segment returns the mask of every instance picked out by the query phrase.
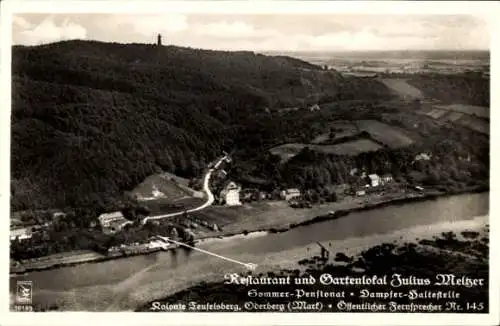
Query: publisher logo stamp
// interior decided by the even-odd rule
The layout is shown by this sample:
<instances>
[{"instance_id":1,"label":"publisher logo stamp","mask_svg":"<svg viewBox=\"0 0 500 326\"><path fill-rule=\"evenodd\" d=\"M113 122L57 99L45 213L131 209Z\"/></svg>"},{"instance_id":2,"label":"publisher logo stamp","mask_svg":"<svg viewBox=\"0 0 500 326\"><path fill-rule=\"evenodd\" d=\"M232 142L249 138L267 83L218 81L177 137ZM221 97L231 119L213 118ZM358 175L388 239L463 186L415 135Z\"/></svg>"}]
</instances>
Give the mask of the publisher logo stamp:
<instances>
[{"instance_id":1,"label":"publisher logo stamp","mask_svg":"<svg viewBox=\"0 0 500 326\"><path fill-rule=\"evenodd\" d=\"M19 304L31 304L32 302L32 282L30 281L17 281L16 288L16 303Z\"/></svg>"}]
</instances>

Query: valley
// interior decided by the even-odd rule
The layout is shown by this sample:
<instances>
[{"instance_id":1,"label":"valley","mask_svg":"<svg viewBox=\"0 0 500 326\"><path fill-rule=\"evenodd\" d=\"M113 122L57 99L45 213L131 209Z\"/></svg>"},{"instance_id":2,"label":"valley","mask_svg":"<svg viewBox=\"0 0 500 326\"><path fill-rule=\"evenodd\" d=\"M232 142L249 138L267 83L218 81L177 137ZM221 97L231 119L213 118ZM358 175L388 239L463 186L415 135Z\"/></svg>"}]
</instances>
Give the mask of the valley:
<instances>
[{"instance_id":1,"label":"valley","mask_svg":"<svg viewBox=\"0 0 500 326\"><path fill-rule=\"evenodd\" d=\"M283 55L275 57L251 52L224 52L142 44L112 44L100 42L66 41L38 47L14 47L13 77L11 209L16 221L11 230L32 229L27 240L14 236L11 243L11 269L19 271L148 254L160 249L147 246L155 235L171 236L189 242L260 231L279 232L307 223L319 223L336 211L358 211L390 204L489 189L489 80L481 75L459 73L452 75L399 73L357 76ZM100 219L108 214L120 214L119 226L109 231ZM232 182L238 190L238 204L232 207L223 191ZM282 194L289 189L299 194L294 199ZM215 162L223 155L231 160ZM373 183L369 176L385 180ZM448 90L457 97L441 95Z\"/></svg>"}]
</instances>

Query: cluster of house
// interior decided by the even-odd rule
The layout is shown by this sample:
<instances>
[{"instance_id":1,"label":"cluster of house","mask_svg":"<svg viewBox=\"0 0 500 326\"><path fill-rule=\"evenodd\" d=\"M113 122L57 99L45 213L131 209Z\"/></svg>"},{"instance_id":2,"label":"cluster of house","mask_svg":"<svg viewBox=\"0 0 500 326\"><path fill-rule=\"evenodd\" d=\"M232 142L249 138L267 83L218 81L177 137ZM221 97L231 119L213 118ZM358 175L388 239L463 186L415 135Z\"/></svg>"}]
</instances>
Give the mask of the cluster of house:
<instances>
[{"instance_id":1,"label":"cluster of house","mask_svg":"<svg viewBox=\"0 0 500 326\"><path fill-rule=\"evenodd\" d=\"M286 112L297 111L303 109L300 107L289 107L285 108L282 108L281 107L280 112ZM307 106L307 110L312 111L310 112L320 111L321 109L319 105L317 104L315 104L308 107ZM266 112L271 112L268 110L266 110Z\"/></svg>"},{"instance_id":2,"label":"cluster of house","mask_svg":"<svg viewBox=\"0 0 500 326\"><path fill-rule=\"evenodd\" d=\"M385 174L381 176L380 176L376 174L371 174L367 175L364 173L360 176L363 180L367 181L363 188L358 188L358 189L354 191L357 196L361 196L366 195L367 192L370 192L376 190L379 186L383 186L388 184L392 182L393 178L391 174Z\"/></svg>"},{"instance_id":3,"label":"cluster of house","mask_svg":"<svg viewBox=\"0 0 500 326\"><path fill-rule=\"evenodd\" d=\"M222 190L219 195L219 204L229 206L237 206L242 205L242 202L248 202L258 200L272 199L272 195L269 193L258 189L252 188L247 188L243 189L233 181L229 181Z\"/></svg>"},{"instance_id":4,"label":"cluster of house","mask_svg":"<svg viewBox=\"0 0 500 326\"><path fill-rule=\"evenodd\" d=\"M127 225L133 222L127 219L126 219L120 211L115 212L107 213L99 215L98 219L103 229L103 233L110 234L117 232ZM19 241L23 241L32 238L36 234L43 231L45 229L50 226L51 222L48 222L40 225L20 226L22 227L16 226L11 227L10 232L10 241L14 241L16 239ZM52 215L54 221L61 217L66 215L62 212L54 212Z\"/></svg>"},{"instance_id":5,"label":"cluster of house","mask_svg":"<svg viewBox=\"0 0 500 326\"><path fill-rule=\"evenodd\" d=\"M46 222L42 224L18 226L12 225L10 229L10 236L9 234L10 241L19 240L17 241L22 241L30 239L36 234L41 232L50 226L51 222ZM56 220L66 214L60 211L56 211L51 213L52 216L52 220Z\"/></svg>"},{"instance_id":6,"label":"cluster of house","mask_svg":"<svg viewBox=\"0 0 500 326\"><path fill-rule=\"evenodd\" d=\"M258 199L270 199L271 195L267 193L253 189L246 189L242 191L242 188L232 181L226 184L226 185L220 193L219 200L219 204L229 206L235 206L242 205L242 200L246 201ZM366 183L361 187L356 188L353 194L360 196L366 195L366 193L378 190L381 186L385 186L393 181L393 178L391 174L385 174L380 176L376 174L370 174L362 173L360 177ZM280 191L280 197L282 200L291 201L295 199L301 198L302 194L300 190L296 188L290 188Z\"/></svg>"},{"instance_id":7,"label":"cluster of house","mask_svg":"<svg viewBox=\"0 0 500 326\"><path fill-rule=\"evenodd\" d=\"M413 162L412 163L416 162L417 161L427 161L431 160L432 156L432 154L430 153L421 153L417 155L416 155Z\"/></svg>"}]
</instances>

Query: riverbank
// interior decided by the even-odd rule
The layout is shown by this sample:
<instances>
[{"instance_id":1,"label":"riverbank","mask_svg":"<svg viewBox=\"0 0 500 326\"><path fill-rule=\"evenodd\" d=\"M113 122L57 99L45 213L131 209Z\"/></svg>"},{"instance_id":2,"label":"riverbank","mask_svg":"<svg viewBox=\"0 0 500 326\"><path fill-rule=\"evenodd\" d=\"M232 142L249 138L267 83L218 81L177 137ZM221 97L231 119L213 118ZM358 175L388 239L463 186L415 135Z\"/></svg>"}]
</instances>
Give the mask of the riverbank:
<instances>
[{"instance_id":1,"label":"riverbank","mask_svg":"<svg viewBox=\"0 0 500 326\"><path fill-rule=\"evenodd\" d=\"M360 277L364 275L390 275L397 273L423 279L441 273L458 275L487 280L482 287L463 288L459 290L461 297L456 301L465 308L467 301L483 302L484 306L480 312L488 312L489 225L486 217L478 217L472 220L435 225L430 229L426 226L410 228L387 234L356 238L331 243L333 250L327 260L311 253L304 257L304 250L299 249L277 254L272 253L267 260L270 265L264 264L255 272L243 272L240 276L251 275L257 277L266 276L270 277L281 276L299 277L312 276L316 279L323 273L340 276ZM151 300L144 304L138 305L137 311L155 311L152 304L174 304L194 301L200 304L223 301L228 304L238 304L241 308L249 299L247 286L223 284L221 274L218 280L212 278L186 288L163 295L163 299ZM255 297L251 300L256 303L286 304L289 298L263 297ZM313 285L305 285L299 286L308 292L325 291L325 287L317 283ZM278 291L273 286L259 285L259 293ZM279 286L279 292L294 292L297 285ZM335 305L329 309L325 303L323 312L336 312L340 310ZM385 291L385 287L367 286L370 291ZM429 301L416 299L414 304L425 304ZM398 291L409 291L412 287L398 287ZM354 303L361 301L359 295L350 299ZM322 299L312 298L300 299L315 302ZM443 290L436 286L429 286L430 290ZM358 293L359 287L354 287L348 290ZM339 286L335 289L340 292L345 287ZM396 300L406 303L408 299Z\"/></svg>"},{"instance_id":2,"label":"riverbank","mask_svg":"<svg viewBox=\"0 0 500 326\"><path fill-rule=\"evenodd\" d=\"M420 234L422 239L438 231L464 230L471 229L478 223L488 224L488 193L460 195L401 205L391 205L377 209L352 213L348 217L312 224L281 233L253 233L220 239L216 238L199 242L195 247L232 259L233 262L196 251L176 250L103 262L29 273L10 278L11 294L15 297L16 282L26 280L38 285L34 293L33 302L47 306L57 305L60 311L130 311L153 300L171 295L204 282L216 282L222 280L225 273L246 273L249 269L233 261L256 264L255 274L271 270L296 269L298 261L320 254L318 242L332 252L332 258L335 252L347 252L358 247L386 242L388 238L398 239L412 233ZM481 220L475 219L479 216L484 216Z\"/></svg>"},{"instance_id":3,"label":"riverbank","mask_svg":"<svg viewBox=\"0 0 500 326\"><path fill-rule=\"evenodd\" d=\"M10 275L20 275L35 271L40 271L54 269L64 267L69 267L89 263L95 263L141 255L145 255L159 252L160 251L166 251L178 248L178 245L169 244L168 247L148 247L144 246L140 248L135 248L124 250L119 248L106 254L102 254L92 251L77 251L51 255L29 260L24 263L11 264L10 269Z\"/></svg>"},{"instance_id":4,"label":"riverbank","mask_svg":"<svg viewBox=\"0 0 500 326\"><path fill-rule=\"evenodd\" d=\"M312 209L302 208L304 209L290 208L287 202L281 201L272 203L275 210L281 212L276 214L261 214L251 215L252 211L250 208L248 214L243 213L247 208L243 207L239 208L222 208L211 207L216 214L215 219L209 221L221 225L222 231L214 232L205 232L197 235L195 239L199 241L213 238L230 237L238 235L245 235L251 233L260 232L281 233L299 227L343 217L355 212L370 210L388 206L430 200L434 200L438 198L469 193L480 193L489 191L488 187L478 186L461 189L460 191L450 191L446 192L438 191L391 193L384 195L375 194L362 197L352 197L342 201L338 202L320 205L315 205ZM229 218L225 216L223 210L230 210L234 211L237 209L243 210L242 214L235 214ZM204 213L203 218L213 218L210 214ZM274 213L273 210L268 213ZM222 219L216 219L222 217Z\"/></svg>"},{"instance_id":5,"label":"riverbank","mask_svg":"<svg viewBox=\"0 0 500 326\"><path fill-rule=\"evenodd\" d=\"M405 203L429 200L435 199L439 197L450 196L465 193L475 193L488 191L487 187L470 187L454 192L429 191L424 193L417 193L413 192L382 195L377 194L364 197L356 197L336 203L315 206L311 209L300 209L290 208L286 202L273 202L270 207L275 207L276 211L270 210L261 215L253 216L251 209L246 215L237 214L239 218L223 221L217 220L217 223L223 227L223 231L198 233L195 238L197 242L246 234L257 232L267 232L276 233L285 232L295 228L338 218L348 215L352 212L369 210L391 205L399 205ZM70 266L79 264L100 262L109 260L154 253L160 250L158 247L154 249L127 253L123 252L117 252L104 255L96 253L92 256L88 251L79 256L75 254L71 260L61 258L60 255L72 255L67 253L44 257L40 261L28 262L24 264L11 265L10 275L18 275L33 271L38 271ZM207 209L219 216L224 214L216 214L227 208L211 207ZM200 216L209 219L213 216L199 211ZM245 206L237 209L245 210ZM328 214L333 210L335 214Z\"/></svg>"}]
</instances>

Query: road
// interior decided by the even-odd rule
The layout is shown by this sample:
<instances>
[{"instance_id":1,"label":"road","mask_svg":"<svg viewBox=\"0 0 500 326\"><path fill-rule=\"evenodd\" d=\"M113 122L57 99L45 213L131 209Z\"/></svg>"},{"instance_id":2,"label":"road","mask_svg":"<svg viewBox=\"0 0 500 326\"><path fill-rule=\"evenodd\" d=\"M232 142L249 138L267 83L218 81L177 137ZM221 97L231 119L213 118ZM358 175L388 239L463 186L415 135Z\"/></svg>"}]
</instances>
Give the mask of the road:
<instances>
[{"instance_id":1,"label":"road","mask_svg":"<svg viewBox=\"0 0 500 326\"><path fill-rule=\"evenodd\" d=\"M225 160L229 157L226 155L219 159L215 165L208 171L204 178L203 190L207 195L207 201L202 205L192 209L179 211L179 212L172 213L160 215L150 216L147 217L142 220L142 224L145 224L149 220L155 220L160 219L177 216L184 214L185 212L189 213L192 212L199 211L211 205L214 201L214 196L209 187L209 183L212 172L216 170L224 160Z\"/></svg>"}]
</instances>

